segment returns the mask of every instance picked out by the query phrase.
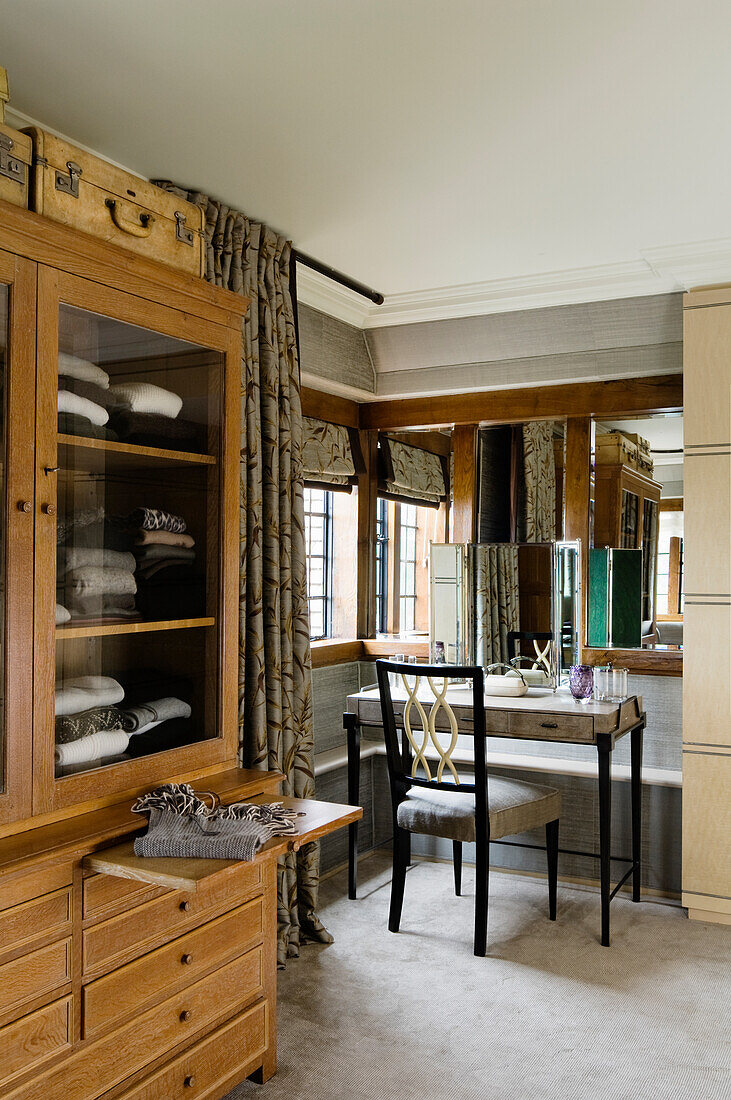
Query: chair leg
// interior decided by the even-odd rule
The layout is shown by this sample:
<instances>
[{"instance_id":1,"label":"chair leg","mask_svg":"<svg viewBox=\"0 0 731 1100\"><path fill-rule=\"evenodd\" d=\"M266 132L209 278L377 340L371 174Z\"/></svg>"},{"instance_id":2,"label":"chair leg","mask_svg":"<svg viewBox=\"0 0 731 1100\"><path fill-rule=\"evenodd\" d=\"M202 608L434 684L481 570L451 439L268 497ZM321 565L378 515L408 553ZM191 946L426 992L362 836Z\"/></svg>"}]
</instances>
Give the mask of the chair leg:
<instances>
[{"instance_id":1,"label":"chair leg","mask_svg":"<svg viewBox=\"0 0 731 1100\"><path fill-rule=\"evenodd\" d=\"M393 870L388 928L392 932L397 933L399 929L403 902L405 882L408 861L407 846L409 835L406 831L396 827L394 831L393 846Z\"/></svg>"},{"instance_id":2,"label":"chair leg","mask_svg":"<svg viewBox=\"0 0 731 1100\"><path fill-rule=\"evenodd\" d=\"M489 843L485 838L484 842L478 840L476 847L476 881L475 904L474 956L485 957L487 953L489 879Z\"/></svg>"},{"instance_id":3,"label":"chair leg","mask_svg":"<svg viewBox=\"0 0 731 1100\"><path fill-rule=\"evenodd\" d=\"M455 890L455 895L460 897L461 893L462 865L462 842L458 841L453 841L453 863Z\"/></svg>"},{"instance_id":4,"label":"chair leg","mask_svg":"<svg viewBox=\"0 0 731 1100\"><path fill-rule=\"evenodd\" d=\"M551 921L556 921L557 893L558 851L559 825L559 818L546 824L546 839L547 861L549 896L549 917Z\"/></svg>"}]
</instances>

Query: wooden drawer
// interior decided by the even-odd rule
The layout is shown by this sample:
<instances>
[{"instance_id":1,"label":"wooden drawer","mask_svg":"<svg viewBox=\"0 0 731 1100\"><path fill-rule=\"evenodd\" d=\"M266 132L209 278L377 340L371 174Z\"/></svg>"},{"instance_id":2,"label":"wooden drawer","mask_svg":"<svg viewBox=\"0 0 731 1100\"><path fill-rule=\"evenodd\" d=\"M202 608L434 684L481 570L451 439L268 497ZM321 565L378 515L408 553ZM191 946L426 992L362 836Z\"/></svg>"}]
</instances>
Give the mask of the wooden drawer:
<instances>
[{"instance_id":1,"label":"wooden drawer","mask_svg":"<svg viewBox=\"0 0 731 1100\"><path fill-rule=\"evenodd\" d=\"M195 893L172 891L136 907L131 913L123 913L86 929L83 934L83 967L85 975L102 973L168 942L188 929L195 927L238 905L252 896L261 893L261 866L236 865L230 874L215 877L202 883Z\"/></svg>"},{"instance_id":2,"label":"wooden drawer","mask_svg":"<svg viewBox=\"0 0 731 1100\"><path fill-rule=\"evenodd\" d=\"M247 903L131 963L93 982L84 989L84 1038L97 1034L119 1019L129 1019L150 999L170 993L174 988L190 984L212 967L245 952L263 938L263 899L259 897Z\"/></svg>"},{"instance_id":3,"label":"wooden drawer","mask_svg":"<svg viewBox=\"0 0 731 1100\"><path fill-rule=\"evenodd\" d=\"M69 934L71 923L71 888L68 887L10 908L0 913L0 953L17 948L42 936L56 933L58 939Z\"/></svg>"},{"instance_id":4,"label":"wooden drawer","mask_svg":"<svg viewBox=\"0 0 731 1100\"><path fill-rule=\"evenodd\" d=\"M118 878L103 874L92 874L83 880L83 919L93 921L121 913L167 892L164 888L152 886L146 883Z\"/></svg>"},{"instance_id":5,"label":"wooden drawer","mask_svg":"<svg viewBox=\"0 0 731 1100\"><path fill-rule=\"evenodd\" d=\"M52 991L63 985L70 980L71 939L65 939L43 948L24 955L0 966L0 1016L14 1008Z\"/></svg>"},{"instance_id":6,"label":"wooden drawer","mask_svg":"<svg viewBox=\"0 0 731 1100\"><path fill-rule=\"evenodd\" d=\"M118 1100L188 1100L193 1097L202 1100L226 1085L230 1089L260 1065L262 1056L269 1044L269 1013L267 1001L260 1001L250 1009L215 1031L206 1039L198 1043L141 1084L122 1094Z\"/></svg>"},{"instance_id":7,"label":"wooden drawer","mask_svg":"<svg viewBox=\"0 0 731 1100\"><path fill-rule=\"evenodd\" d=\"M0 1062L0 1086L5 1085L20 1073L39 1067L51 1057L71 1047L72 1038L72 998L67 996L0 1029L0 1048L2 1055Z\"/></svg>"},{"instance_id":8,"label":"wooden drawer","mask_svg":"<svg viewBox=\"0 0 731 1100\"><path fill-rule=\"evenodd\" d=\"M68 864L51 864L44 867L36 868L31 872L13 876L0 883L0 911L7 909L40 896L57 890L72 883L72 865ZM3 914L0 912L0 921Z\"/></svg>"},{"instance_id":9,"label":"wooden drawer","mask_svg":"<svg viewBox=\"0 0 731 1100\"><path fill-rule=\"evenodd\" d=\"M193 1040L213 1023L239 1011L241 1006L262 991L262 947L257 947L173 997L128 1021L124 1026L95 1041L86 1044L43 1075L7 1093L2 1100L67 1100L71 1097L86 1100L100 1096L189 1038ZM158 1094L158 1100L168 1100L164 1093Z\"/></svg>"},{"instance_id":10,"label":"wooden drawer","mask_svg":"<svg viewBox=\"0 0 731 1100\"><path fill-rule=\"evenodd\" d=\"M555 717L545 713L533 714L522 712L509 712L509 735L514 737L538 740L565 740L568 736L573 742L594 743L594 733L593 718L589 716L556 714Z\"/></svg>"}]
</instances>

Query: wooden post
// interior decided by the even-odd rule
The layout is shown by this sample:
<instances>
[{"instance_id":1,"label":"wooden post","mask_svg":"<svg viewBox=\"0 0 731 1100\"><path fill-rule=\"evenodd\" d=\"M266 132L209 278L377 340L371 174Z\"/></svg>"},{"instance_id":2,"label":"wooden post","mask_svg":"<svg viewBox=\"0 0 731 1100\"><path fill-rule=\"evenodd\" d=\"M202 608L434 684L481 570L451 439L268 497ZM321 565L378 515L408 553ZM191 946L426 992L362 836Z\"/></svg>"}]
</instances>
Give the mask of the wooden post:
<instances>
[{"instance_id":1,"label":"wooden post","mask_svg":"<svg viewBox=\"0 0 731 1100\"><path fill-rule=\"evenodd\" d=\"M588 574L588 555L590 534L589 515L591 476L591 419L587 417L567 418L564 479L564 539L569 540L579 539L581 543L582 583L582 636L579 640L580 651L584 644L587 616Z\"/></svg>"},{"instance_id":2,"label":"wooden post","mask_svg":"<svg viewBox=\"0 0 731 1100\"><path fill-rule=\"evenodd\" d=\"M459 425L453 430L452 439L454 459L453 512L453 524L452 541L456 543L470 543L477 540L477 448L478 432L477 425Z\"/></svg>"},{"instance_id":3,"label":"wooden post","mask_svg":"<svg viewBox=\"0 0 731 1100\"><path fill-rule=\"evenodd\" d=\"M357 535L357 596L356 637L361 638L374 638L376 634L376 580L375 575L376 559L377 499L377 430L360 432L361 447L366 469L358 478Z\"/></svg>"}]
</instances>

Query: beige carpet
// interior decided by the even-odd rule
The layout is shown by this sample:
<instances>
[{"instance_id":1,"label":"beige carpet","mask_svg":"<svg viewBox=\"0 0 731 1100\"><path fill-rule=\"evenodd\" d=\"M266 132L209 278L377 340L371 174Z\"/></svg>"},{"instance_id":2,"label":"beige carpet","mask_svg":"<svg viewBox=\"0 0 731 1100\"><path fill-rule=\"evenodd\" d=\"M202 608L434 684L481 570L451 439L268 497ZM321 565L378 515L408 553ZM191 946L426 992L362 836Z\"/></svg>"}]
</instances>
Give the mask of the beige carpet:
<instances>
[{"instance_id":1,"label":"beige carpet","mask_svg":"<svg viewBox=\"0 0 731 1100\"><path fill-rule=\"evenodd\" d=\"M472 956L473 869L465 867L464 898L454 898L450 865L419 862L408 872L401 934L386 931L391 869L385 852L362 861L360 899L348 902L344 872L326 881L321 890L321 915L336 939L330 947L309 947L279 975L279 1070L265 1087L246 1082L230 1093L228 1100L341 1100L360 1098L407 1100L554 1100L728 1100L731 1096L731 928L687 921L679 907L617 899L612 904L613 946L605 950L598 944L599 910L597 893L559 884L558 922L548 922L546 882L505 874L492 873L488 959Z\"/></svg>"}]
</instances>

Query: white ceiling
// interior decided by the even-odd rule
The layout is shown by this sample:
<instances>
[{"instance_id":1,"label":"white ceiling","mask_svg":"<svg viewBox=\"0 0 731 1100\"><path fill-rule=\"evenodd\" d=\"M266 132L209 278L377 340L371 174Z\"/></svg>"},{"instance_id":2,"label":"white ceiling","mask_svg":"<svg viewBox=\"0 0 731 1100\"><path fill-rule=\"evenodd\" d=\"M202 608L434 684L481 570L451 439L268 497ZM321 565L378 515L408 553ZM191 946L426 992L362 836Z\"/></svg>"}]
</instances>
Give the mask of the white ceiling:
<instances>
[{"instance_id":1,"label":"white ceiling","mask_svg":"<svg viewBox=\"0 0 731 1100\"><path fill-rule=\"evenodd\" d=\"M678 289L678 255L698 274L706 253L714 254L715 273L731 262L727 236L731 148L725 119L731 98L731 6L727 0L613 0L317 0L0 0L0 62L9 70L13 107L147 177L163 176L206 190L291 236L298 248L394 297L369 325L414 318L430 303L428 316L451 316L523 305L536 294L544 304Z\"/></svg>"}]
</instances>

